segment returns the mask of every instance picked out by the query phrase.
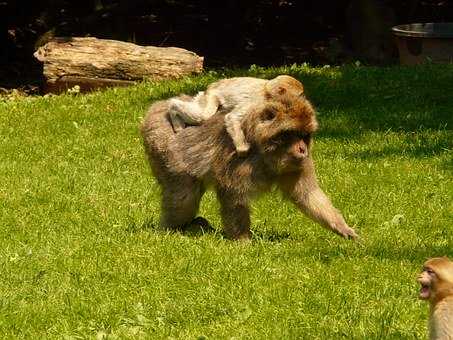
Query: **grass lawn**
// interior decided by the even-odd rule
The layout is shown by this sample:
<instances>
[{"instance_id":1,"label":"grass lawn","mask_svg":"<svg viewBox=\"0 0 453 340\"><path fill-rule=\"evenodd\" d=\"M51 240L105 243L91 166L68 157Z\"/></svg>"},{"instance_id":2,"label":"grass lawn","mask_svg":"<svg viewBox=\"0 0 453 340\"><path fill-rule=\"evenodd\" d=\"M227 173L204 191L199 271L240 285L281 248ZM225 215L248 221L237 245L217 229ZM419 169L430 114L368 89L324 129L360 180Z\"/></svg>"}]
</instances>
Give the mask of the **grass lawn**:
<instances>
[{"instance_id":1,"label":"grass lawn","mask_svg":"<svg viewBox=\"0 0 453 340\"><path fill-rule=\"evenodd\" d=\"M67 95L45 98L28 98L0 103L0 338L136 339L422 339L426 335L427 305L417 299L416 274L427 257L453 254L453 66L428 66L416 68L370 68L366 67L316 68L297 66L275 69L254 68L243 72L209 72L202 76L164 83L144 83L132 88L113 89L88 95ZM286 72L301 80L318 111L321 129L315 139L314 156L321 185L348 221L362 236L361 244L344 240L306 218L275 191L254 202L252 217L253 243L243 244L222 238L217 202L211 192L204 197L200 214L210 220L217 232L201 235L166 233L157 227L159 215L159 188L146 162L138 130L140 121L151 102L183 92L194 93L218 78L235 75L269 77Z\"/></svg>"}]
</instances>

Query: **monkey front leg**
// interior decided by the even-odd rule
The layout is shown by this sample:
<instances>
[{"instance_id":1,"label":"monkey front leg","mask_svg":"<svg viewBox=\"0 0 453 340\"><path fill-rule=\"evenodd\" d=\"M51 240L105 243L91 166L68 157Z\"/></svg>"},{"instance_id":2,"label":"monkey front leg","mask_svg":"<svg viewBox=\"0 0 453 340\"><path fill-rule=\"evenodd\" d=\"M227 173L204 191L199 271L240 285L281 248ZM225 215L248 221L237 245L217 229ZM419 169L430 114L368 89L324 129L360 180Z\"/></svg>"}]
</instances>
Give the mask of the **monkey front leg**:
<instances>
[{"instance_id":1,"label":"monkey front leg","mask_svg":"<svg viewBox=\"0 0 453 340\"><path fill-rule=\"evenodd\" d=\"M221 208L221 214L224 231L227 237L236 240L247 240L251 239L250 224L250 213L247 199L242 195L222 189L217 189L217 196L220 202Z\"/></svg>"},{"instance_id":2,"label":"monkey front leg","mask_svg":"<svg viewBox=\"0 0 453 340\"><path fill-rule=\"evenodd\" d=\"M246 107L233 111L225 115L225 123L226 129L232 139L236 149L237 153L241 156L245 154L249 151L250 146L246 139L244 132L241 125L243 117L247 114L248 108L249 107Z\"/></svg>"},{"instance_id":3,"label":"monkey front leg","mask_svg":"<svg viewBox=\"0 0 453 340\"><path fill-rule=\"evenodd\" d=\"M308 216L323 226L344 237L356 239L358 236L354 230L348 226L340 212L334 207L329 199L321 189L319 188L311 159L307 159L304 167L300 174L292 176L286 176L281 182L281 188L302 211Z\"/></svg>"},{"instance_id":4,"label":"monkey front leg","mask_svg":"<svg viewBox=\"0 0 453 340\"><path fill-rule=\"evenodd\" d=\"M171 111L169 113L170 119L174 132L178 132L185 128L186 125L184 121L179 115L177 112Z\"/></svg>"},{"instance_id":5,"label":"monkey front leg","mask_svg":"<svg viewBox=\"0 0 453 340\"><path fill-rule=\"evenodd\" d=\"M358 236L354 230L348 226L340 212L334 207L329 199L319 187L305 193L296 201L301 209L310 217L325 227L329 228L334 232L346 238L352 237L350 238L356 239Z\"/></svg>"},{"instance_id":6,"label":"monkey front leg","mask_svg":"<svg viewBox=\"0 0 453 340\"><path fill-rule=\"evenodd\" d=\"M168 111L169 115L170 121L172 125L174 132L178 132L185 128L185 121L183 118L183 114L181 113L180 106L182 102L182 104L186 103L178 99L171 99L170 102L170 106Z\"/></svg>"}]
</instances>

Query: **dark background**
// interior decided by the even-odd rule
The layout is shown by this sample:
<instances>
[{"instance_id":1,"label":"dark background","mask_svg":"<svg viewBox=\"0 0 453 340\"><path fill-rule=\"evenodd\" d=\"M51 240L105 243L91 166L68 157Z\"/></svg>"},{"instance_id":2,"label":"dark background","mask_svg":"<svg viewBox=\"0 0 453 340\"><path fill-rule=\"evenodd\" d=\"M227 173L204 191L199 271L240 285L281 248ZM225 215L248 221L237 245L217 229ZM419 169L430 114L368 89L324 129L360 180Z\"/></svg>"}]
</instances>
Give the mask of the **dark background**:
<instances>
[{"instance_id":1,"label":"dark background","mask_svg":"<svg viewBox=\"0 0 453 340\"><path fill-rule=\"evenodd\" d=\"M453 21L453 0L340 0L336 1L318 0L273 0L251 1L231 0L217 1L201 0L189 1L167 0L0 0L0 87L15 87L27 84L38 84L41 80L41 66L32 56L36 48L45 43L54 36L90 36L128 41L143 45L183 47L205 57L205 67L246 67L252 63L265 66L306 62L313 64L338 64L359 60L365 63L383 65L397 62L397 57L390 30L393 25L416 22Z\"/></svg>"}]
</instances>

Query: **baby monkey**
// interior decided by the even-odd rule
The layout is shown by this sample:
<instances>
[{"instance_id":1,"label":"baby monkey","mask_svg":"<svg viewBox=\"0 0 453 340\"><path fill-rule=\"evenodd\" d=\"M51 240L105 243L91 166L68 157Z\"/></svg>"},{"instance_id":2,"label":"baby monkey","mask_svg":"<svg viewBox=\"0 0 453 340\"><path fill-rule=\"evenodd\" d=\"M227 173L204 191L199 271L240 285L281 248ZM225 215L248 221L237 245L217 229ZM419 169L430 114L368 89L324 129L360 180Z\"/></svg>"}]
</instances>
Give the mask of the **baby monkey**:
<instances>
[{"instance_id":1,"label":"baby monkey","mask_svg":"<svg viewBox=\"0 0 453 340\"><path fill-rule=\"evenodd\" d=\"M453 340L453 262L444 256L440 258L432 258L425 262L422 270L417 279L421 286L419 298L430 302L430 309L429 330L430 340Z\"/></svg>"},{"instance_id":2,"label":"baby monkey","mask_svg":"<svg viewBox=\"0 0 453 340\"><path fill-rule=\"evenodd\" d=\"M186 124L193 125L199 125L204 121L208 119L219 111L228 112L225 116L225 126L228 133L232 138L236 151L239 155L243 155L248 152L250 147L241 125L244 117L248 114L253 106L268 100L278 101L292 96L301 97L304 91L303 86L299 81L292 77L287 75L280 75L273 79L268 80L250 77L238 77L221 80L210 85L205 92L199 92L192 101L185 101L175 98L170 100L170 107L169 112L170 118L174 131L177 132L184 128Z\"/></svg>"}]
</instances>

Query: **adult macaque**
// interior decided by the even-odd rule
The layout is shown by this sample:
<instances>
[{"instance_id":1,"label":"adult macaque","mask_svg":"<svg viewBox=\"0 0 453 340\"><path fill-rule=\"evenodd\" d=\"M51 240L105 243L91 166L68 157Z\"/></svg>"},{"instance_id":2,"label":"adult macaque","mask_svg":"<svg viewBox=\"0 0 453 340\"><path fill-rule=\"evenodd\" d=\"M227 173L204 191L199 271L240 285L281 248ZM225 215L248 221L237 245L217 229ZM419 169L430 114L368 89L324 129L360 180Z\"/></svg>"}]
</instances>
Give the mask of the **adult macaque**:
<instances>
[{"instance_id":1,"label":"adult macaque","mask_svg":"<svg viewBox=\"0 0 453 340\"><path fill-rule=\"evenodd\" d=\"M430 340L453 340L453 262L444 256L440 258L434 258L430 259L424 263L423 269L417 279L421 286L419 298L429 301L430 306L430 311L429 328Z\"/></svg>"},{"instance_id":2,"label":"adult macaque","mask_svg":"<svg viewBox=\"0 0 453 340\"><path fill-rule=\"evenodd\" d=\"M255 104L244 117L241 127L250 146L250 150L245 157L239 157L225 126L223 114L217 114L197 126L189 126L177 133L173 131L169 115L171 104L169 100L154 103L143 122L141 128L146 153L153 171L162 189L162 197L161 226L168 228L180 228L189 224L196 216L201 198L207 186L215 187L221 207L221 214L225 234L232 239L247 239L251 238L249 205L252 197L269 190L273 185L277 185L290 200L308 216L330 230L346 238L357 236L354 230L347 225L341 214L332 204L323 191L319 188L311 155L312 134L318 129L315 113L309 101L302 96L286 95L282 94L278 101L268 100ZM178 100L191 101L192 97L182 96Z\"/></svg>"},{"instance_id":3,"label":"adult macaque","mask_svg":"<svg viewBox=\"0 0 453 340\"><path fill-rule=\"evenodd\" d=\"M303 86L299 81L292 77L285 75L281 75L270 80L248 77L238 77L221 80L210 85L205 92L200 92L190 101L183 100L176 98L170 100L171 103L169 112L171 121L175 132L179 131L187 125L198 125L213 116L221 107L224 112L229 112L224 116L226 129L233 141L233 143L238 154L243 155L247 153L250 147L242 127L242 122L253 106L268 100L278 101L289 96L303 96Z\"/></svg>"}]
</instances>

